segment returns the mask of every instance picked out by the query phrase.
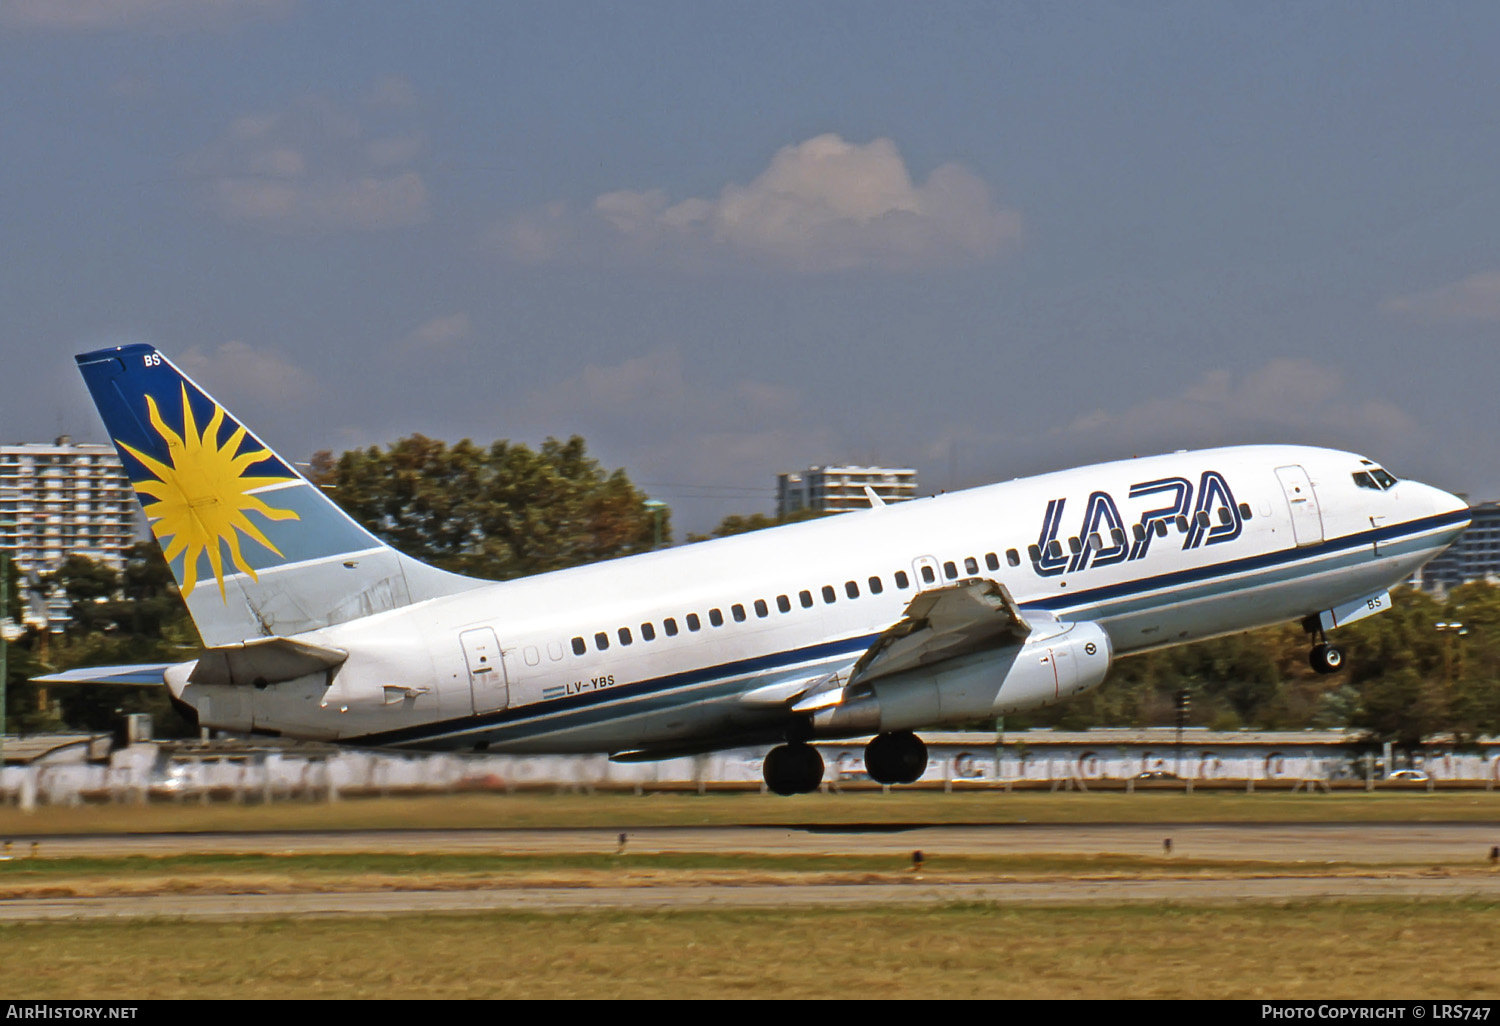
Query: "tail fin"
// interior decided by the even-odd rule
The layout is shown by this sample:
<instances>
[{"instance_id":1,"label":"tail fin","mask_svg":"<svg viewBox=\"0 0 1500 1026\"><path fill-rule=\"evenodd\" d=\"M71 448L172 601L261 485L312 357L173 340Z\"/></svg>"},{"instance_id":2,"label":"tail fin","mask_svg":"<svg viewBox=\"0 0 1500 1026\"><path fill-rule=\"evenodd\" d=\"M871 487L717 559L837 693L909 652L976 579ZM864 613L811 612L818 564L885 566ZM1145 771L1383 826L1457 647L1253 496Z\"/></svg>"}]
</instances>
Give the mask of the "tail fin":
<instances>
[{"instance_id":1,"label":"tail fin","mask_svg":"<svg viewBox=\"0 0 1500 1026\"><path fill-rule=\"evenodd\" d=\"M152 346L136 344L76 356L79 367L206 646L222 646L261 636L292 635L476 587L487 583L446 573L395 551L356 523Z\"/></svg>"}]
</instances>

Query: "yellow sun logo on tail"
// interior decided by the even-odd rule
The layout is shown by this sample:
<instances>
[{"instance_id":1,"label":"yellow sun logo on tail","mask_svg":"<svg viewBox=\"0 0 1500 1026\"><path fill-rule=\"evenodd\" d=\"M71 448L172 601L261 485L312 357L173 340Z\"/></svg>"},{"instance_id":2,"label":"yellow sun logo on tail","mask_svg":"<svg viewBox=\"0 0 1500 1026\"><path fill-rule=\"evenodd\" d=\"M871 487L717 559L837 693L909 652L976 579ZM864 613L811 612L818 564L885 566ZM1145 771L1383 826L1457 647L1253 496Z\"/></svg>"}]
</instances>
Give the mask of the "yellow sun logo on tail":
<instances>
[{"instance_id":1,"label":"yellow sun logo on tail","mask_svg":"<svg viewBox=\"0 0 1500 1026\"><path fill-rule=\"evenodd\" d=\"M143 507L154 534L162 542L167 562L186 552L182 596L190 596L197 582L199 558L206 553L222 597L227 603L220 541L228 546L234 566L258 581L255 571L242 559L239 536L241 532L278 555L283 555L245 514L253 510L274 521L301 519L295 511L271 508L249 491L297 479L292 477L244 477L246 470L272 454L266 449L237 452L247 433L242 425L220 446L216 444L226 411L217 405L209 423L199 435L185 385L182 390L183 430L181 437L164 423L153 397L146 396L151 424L167 444L171 465L164 464L122 443L118 443L156 477L134 483L138 492L158 500Z\"/></svg>"}]
</instances>

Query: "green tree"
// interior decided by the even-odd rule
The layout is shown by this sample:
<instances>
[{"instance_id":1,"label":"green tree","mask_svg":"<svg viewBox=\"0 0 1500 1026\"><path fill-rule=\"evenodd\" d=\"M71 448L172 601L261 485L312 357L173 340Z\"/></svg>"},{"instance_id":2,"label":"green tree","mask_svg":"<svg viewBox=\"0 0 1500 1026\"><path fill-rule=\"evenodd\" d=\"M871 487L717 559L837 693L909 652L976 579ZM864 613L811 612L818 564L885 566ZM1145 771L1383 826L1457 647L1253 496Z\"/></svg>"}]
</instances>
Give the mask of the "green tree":
<instances>
[{"instance_id":1,"label":"green tree","mask_svg":"<svg viewBox=\"0 0 1500 1026\"><path fill-rule=\"evenodd\" d=\"M724 517L716 528L708 535L688 534L687 542L696 542L736 535L788 524L823 518L832 514L810 509L803 509L783 517L757 513L746 515L734 514Z\"/></svg>"},{"instance_id":2,"label":"green tree","mask_svg":"<svg viewBox=\"0 0 1500 1026\"><path fill-rule=\"evenodd\" d=\"M654 545L656 514L622 470L608 472L587 454L585 441L576 435L564 441L548 438L536 451L523 444L498 441L485 450L466 439L452 445L416 434L385 447L350 451L337 458L321 452L313 460L313 477L348 513L376 535L407 554L452 571L492 579L510 579L648 550ZM663 519L663 540L670 540L670 524Z\"/></svg>"}]
</instances>

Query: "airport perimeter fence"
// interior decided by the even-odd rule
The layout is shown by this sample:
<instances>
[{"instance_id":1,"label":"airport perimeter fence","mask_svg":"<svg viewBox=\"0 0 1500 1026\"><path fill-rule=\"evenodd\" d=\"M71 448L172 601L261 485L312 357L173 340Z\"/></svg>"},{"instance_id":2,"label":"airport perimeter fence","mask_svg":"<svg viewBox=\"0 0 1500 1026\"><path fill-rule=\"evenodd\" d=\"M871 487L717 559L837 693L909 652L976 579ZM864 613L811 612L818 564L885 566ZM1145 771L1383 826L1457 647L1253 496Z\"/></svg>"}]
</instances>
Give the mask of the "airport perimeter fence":
<instances>
[{"instance_id":1,"label":"airport perimeter fence","mask_svg":"<svg viewBox=\"0 0 1500 1026\"><path fill-rule=\"evenodd\" d=\"M0 803L23 807L90 803L336 801L343 798L466 792L619 792L623 793L761 791L763 747L643 763L612 763L604 756L513 756L482 754L414 754L317 748L266 749L230 742L191 744L157 742L131 745L111 752L108 762L33 763L0 768ZM1035 742L998 746L971 735L929 737L929 769L912 788L946 792L983 791L1177 792L1220 791L1494 790L1500 782L1500 751L1432 752L1421 760L1423 768L1387 771L1389 753L1365 752L1362 756L1328 744L1261 746L1239 751L1164 750L1162 746L1040 750ZM823 791L885 791L865 774L861 742L818 743L825 765Z\"/></svg>"}]
</instances>

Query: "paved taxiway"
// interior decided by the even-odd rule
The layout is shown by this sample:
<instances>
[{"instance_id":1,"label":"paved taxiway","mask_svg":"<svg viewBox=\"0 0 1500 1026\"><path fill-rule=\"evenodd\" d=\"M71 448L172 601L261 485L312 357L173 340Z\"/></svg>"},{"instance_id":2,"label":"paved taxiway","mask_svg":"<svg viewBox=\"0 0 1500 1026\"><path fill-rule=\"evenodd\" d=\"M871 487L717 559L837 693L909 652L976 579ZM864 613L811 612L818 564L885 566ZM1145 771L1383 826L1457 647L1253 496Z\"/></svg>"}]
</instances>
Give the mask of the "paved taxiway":
<instances>
[{"instance_id":1,"label":"paved taxiway","mask_svg":"<svg viewBox=\"0 0 1500 1026\"><path fill-rule=\"evenodd\" d=\"M1349 899L1500 899L1500 876L1451 878L1273 878L1201 880L1055 880L994 883L933 884L914 877L909 883L799 886L723 885L589 888L530 888L452 891L417 891L299 894L162 895L103 898L0 900L0 921L25 921L136 918L213 919L256 917L360 916L411 913L442 913L499 910L561 912L608 908L655 910L774 907L837 907L975 902L1033 905L1152 903L1223 904L1237 902Z\"/></svg>"},{"instance_id":2,"label":"paved taxiway","mask_svg":"<svg viewBox=\"0 0 1500 1026\"><path fill-rule=\"evenodd\" d=\"M944 883L915 874L899 883L589 887L520 887L471 890L256 894L180 894L76 898L0 899L0 921L141 917L218 918L508 910L563 911L596 908L665 909L980 902L1029 904L1202 903L1331 899L1500 898L1500 872L1487 863L1491 847L1500 843L1500 825L1466 823L1292 824L1124 824L944 826L639 828L627 830L627 853L681 852L891 855L895 861L920 848L935 868L944 854L1111 854L1161 857L1164 838L1172 838L1172 858L1277 863L1262 875L1133 879L1054 877L1044 880ZM219 852L289 854L330 852L465 853L615 853L619 830L547 829L59 836L38 838L37 857L152 855ZM1329 863L1343 866L1339 876L1302 875ZM16 838L13 853L30 856L32 838ZM1401 874L1379 868L1407 863ZM1351 874L1350 863L1366 867Z\"/></svg>"}]
</instances>

